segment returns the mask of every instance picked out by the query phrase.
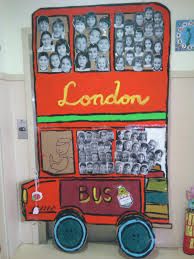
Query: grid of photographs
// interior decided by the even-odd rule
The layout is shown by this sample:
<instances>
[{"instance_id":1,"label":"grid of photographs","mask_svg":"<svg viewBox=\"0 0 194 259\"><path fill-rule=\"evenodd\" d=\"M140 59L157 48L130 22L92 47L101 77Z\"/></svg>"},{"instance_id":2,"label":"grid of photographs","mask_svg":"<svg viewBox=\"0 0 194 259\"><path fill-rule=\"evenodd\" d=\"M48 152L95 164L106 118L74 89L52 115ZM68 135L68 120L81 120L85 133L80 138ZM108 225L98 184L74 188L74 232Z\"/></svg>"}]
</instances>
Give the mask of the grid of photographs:
<instances>
[{"instance_id":1,"label":"grid of photographs","mask_svg":"<svg viewBox=\"0 0 194 259\"><path fill-rule=\"evenodd\" d=\"M109 16L105 14L102 15L91 12L85 15L79 16L74 16L73 24L74 26L74 46L75 62L74 60L75 67L75 71L83 72L86 71L110 71L110 40L109 36L110 24L110 20Z\"/></svg>"},{"instance_id":2,"label":"grid of photographs","mask_svg":"<svg viewBox=\"0 0 194 259\"><path fill-rule=\"evenodd\" d=\"M88 131L77 131L77 141L79 164L79 170L80 174L106 174L113 173L114 171L114 167L112 153L112 143L114 139L114 135L113 131L109 130L92 130Z\"/></svg>"},{"instance_id":3,"label":"grid of photographs","mask_svg":"<svg viewBox=\"0 0 194 259\"><path fill-rule=\"evenodd\" d=\"M39 16L37 19L37 55L38 71L45 73L49 72L52 73L67 73L71 72L72 66L72 61L70 57L69 36L69 24L67 16L55 16L50 17L46 16Z\"/></svg>"},{"instance_id":4,"label":"grid of photographs","mask_svg":"<svg viewBox=\"0 0 194 259\"><path fill-rule=\"evenodd\" d=\"M116 173L122 174L145 175L150 171L161 171L161 161L164 154L164 150L160 149L159 144L155 139L147 139L147 133L146 129L128 129L126 130L118 130L117 133L116 143L115 162L115 169Z\"/></svg>"},{"instance_id":5,"label":"grid of photographs","mask_svg":"<svg viewBox=\"0 0 194 259\"><path fill-rule=\"evenodd\" d=\"M154 71L158 71L162 70L162 63L163 41L164 25L162 13L158 11L154 11L153 7L146 7L144 12L132 13L116 13L114 19L114 40L115 38L114 47L114 60L115 70L120 71L126 70L130 70L138 72L149 70Z\"/></svg>"}]
</instances>

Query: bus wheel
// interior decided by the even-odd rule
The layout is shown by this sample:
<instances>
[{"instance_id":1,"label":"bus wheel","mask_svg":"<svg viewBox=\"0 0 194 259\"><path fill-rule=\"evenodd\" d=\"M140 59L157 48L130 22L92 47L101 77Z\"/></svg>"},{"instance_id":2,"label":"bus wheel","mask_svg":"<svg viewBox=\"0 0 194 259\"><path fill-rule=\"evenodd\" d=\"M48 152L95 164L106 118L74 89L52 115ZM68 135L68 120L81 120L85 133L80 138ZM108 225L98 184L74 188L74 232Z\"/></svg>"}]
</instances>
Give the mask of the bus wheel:
<instances>
[{"instance_id":1,"label":"bus wheel","mask_svg":"<svg viewBox=\"0 0 194 259\"><path fill-rule=\"evenodd\" d=\"M77 251L82 248L86 241L87 235L87 230L85 225L82 219L81 220L78 216L72 215L64 215L56 221L54 228L54 238L56 243L59 248L66 252L73 252Z\"/></svg>"},{"instance_id":2,"label":"bus wheel","mask_svg":"<svg viewBox=\"0 0 194 259\"><path fill-rule=\"evenodd\" d=\"M143 218L139 216L130 216L118 225L117 237L121 250L127 255L136 258L141 258L146 256L151 253L155 245L155 237L151 224L148 222Z\"/></svg>"}]
</instances>

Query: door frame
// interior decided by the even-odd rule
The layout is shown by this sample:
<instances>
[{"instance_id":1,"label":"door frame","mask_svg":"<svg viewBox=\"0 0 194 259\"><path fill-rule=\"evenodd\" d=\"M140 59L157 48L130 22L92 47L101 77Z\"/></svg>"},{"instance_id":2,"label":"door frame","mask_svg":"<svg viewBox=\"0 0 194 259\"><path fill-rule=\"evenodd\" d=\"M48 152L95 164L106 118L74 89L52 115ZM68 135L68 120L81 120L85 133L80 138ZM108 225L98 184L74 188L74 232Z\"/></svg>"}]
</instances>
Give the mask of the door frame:
<instances>
[{"instance_id":1,"label":"door frame","mask_svg":"<svg viewBox=\"0 0 194 259\"><path fill-rule=\"evenodd\" d=\"M0 128L0 209L1 213L0 222L0 259L7 259L9 258L8 239L7 225L6 210L5 194L4 181L4 170L3 166L2 149L2 132Z\"/></svg>"}]
</instances>

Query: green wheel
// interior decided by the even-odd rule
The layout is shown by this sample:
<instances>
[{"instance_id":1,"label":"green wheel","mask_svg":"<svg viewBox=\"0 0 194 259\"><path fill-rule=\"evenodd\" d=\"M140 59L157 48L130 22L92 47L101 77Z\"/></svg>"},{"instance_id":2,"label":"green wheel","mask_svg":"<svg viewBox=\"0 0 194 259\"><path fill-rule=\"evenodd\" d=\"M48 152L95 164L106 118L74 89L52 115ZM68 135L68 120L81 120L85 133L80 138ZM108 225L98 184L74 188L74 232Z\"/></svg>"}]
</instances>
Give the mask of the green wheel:
<instances>
[{"instance_id":1,"label":"green wheel","mask_svg":"<svg viewBox=\"0 0 194 259\"><path fill-rule=\"evenodd\" d=\"M83 220L76 216L72 215L65 215L60 218L60 219L56 221L54 228L54 238L56 243L59 248L66 252L73 252L77 251L82 248L86 241L87 234L87 230Z\"/></svg>"},{"instance_id":2,"label":"green wheel","mask_svg":"<svg viewBox=\"0 0 194 259\"><path fill-rule=\"evenodd\" d=\"M151 253L155 245L155 236L153 232L152 227L149 222L148 222L144 219L138 216L132 216L125 220L126 221L120 223L118 227L117 237L121 250L127 255L136 258L141 258L146 256Z\"/></svg>"}]
</instances>

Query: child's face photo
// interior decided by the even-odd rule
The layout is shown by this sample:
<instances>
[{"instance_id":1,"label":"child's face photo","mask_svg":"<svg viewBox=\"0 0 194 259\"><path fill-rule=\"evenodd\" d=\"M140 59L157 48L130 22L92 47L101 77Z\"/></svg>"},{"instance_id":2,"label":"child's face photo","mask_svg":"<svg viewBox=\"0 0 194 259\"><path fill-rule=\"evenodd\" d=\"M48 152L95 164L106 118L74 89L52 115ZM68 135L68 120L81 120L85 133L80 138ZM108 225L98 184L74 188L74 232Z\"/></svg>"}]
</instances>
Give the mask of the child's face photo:
<instances>
[{"instance_id":1,"label":"child's face photo","mask_svg":"<svg viewBox=\"0 0 194 259\"><path fill-rule=\"evenodd\" d=\"M61 68L63 72L70 72L71 68L71 63L69 59L65 58L64 58L61 63Z\"/></svg>"},{"instance_id":2,"label":"child's face photo","mask_svg":"<svg viewBox=\"0 0 194 259\"><path fill-rule=\"evenodd\" d=\"M86 21L87 24L89 28L91 28L95 26L96 20L95 16L92 15L88 17Z\"/></svg>"},{"instance_id":3,"label":"child's face photo","mask_svg":"<svg viewBox=\"0 0 194 259\"><path fill-rule=\"evenodd\" d=\"M145 158L144 154L139 154L138 159L141 164L145 159Z\"/></svg>"},{"instance_id":4,"label":"child's face photo","mask_svg":"<svg viewBox=\"0 0 194 259\"><path fill-rule=\"evenodd\" d=\"M142 47L138 45L136 46L135 47L135 52L136 54L140 54L142 51Z\"/></svg>"},{"instance_id":5,"label":"child's face photo","mask_svg":"<svg viewBox=\"0 0 194 259\"><path fill-rule=\"evenodd\" d=\"M122 40L124 35L124 31L121 29L117 29L116 34L117 39Z\"/></svg>"},{"instance_id":6,"label":"child's face photo","mask_svg":"<svg viewBox=\"0 0 194 259\"><path fill-rule=\"evenodd\" d=\"M107 154L106 152L106 162L112 162L112 155L109 151Z\"/></svg>"},{"instance_id":7,"label":"child's face photo","mask_svg":"<svg viewBox=\"0 0 194 259\"><path fill-rule=\"evenodd\" d=\"M146 65L150 65L152 61L152 56L149 54L145 56L145 63Z\"/></svg>"},{"instance_id":8,"label":"child's face photo","mask_svg":"<svg viewBox=\"0 0 194 259\"><path fill-rule=\"evenodd\" d=\"M104 21L100 21L99 24L100 29L106 31L109 27L108 23L107 23Z\"/></svg>"},{"instance_id":9,"label":"child's face photo","mask_svg":"<svg viewBox=\"0 0 194 259\"><path fill-rule=\"evenodd\" d=\"M53 26L53 32L55 36L55 37L59 37L63 34L64 30L64 27L59 23L55 23Z\"/></svg>"},{"instance_id":10,"label":"child's face photo","mask_svg":"<svg viewBox=\"0 0 194 259\"><path fill-rule=\"evenodd\" d=\"M130 47L132 44L132 40L131 36L127 36L125 42L126 46Z\"/></svg>"},{"instance_id":11,"label":"child's face photo","mask_svg":"<svg viewBox=\"0 0 194 259\"><path fill-rule=\"evenodd\" d=\"M153 32L153 25L150 23L148 23L145 27L145 32L148 34L152 34Z\"/></svg>"},{"instance_id":12,"label":"child's face photo","mask_svg":"<svg viewBox=\"0 0 194 259\"><path fill-rule=\"evenodd\" d=\"M87 171L88 173L92 173L93 169L93 165L90 163L88 163L87 166Z\"/></svg>"},{"instance_id":13,"label":"child's face photo","mask_svg":"<svg viewBox=\"0 0 194 259\"><path fill-rule=\"evenodd\" d=\"M161 69L161 67L162 63L161 58L154 58L153 65L154 69L157 71Z\"/></svg>"},{"instance_id":14,"label":"child's face photo","mask_svg":"<svg viewBox=\"0 0 194 259\"><path fill-rule=\"evenodd\" d=\"M40 22L39 25L39 30L42 32L50 30L49 29L49 24L45 21L44 20Z\"/></svg>"},{"instance_id":15,"label":"child's face photo","mask_svg":"<svg viewBox=\"0 0 194 259\"><path fill-rule=\"evenodd\" d=\"M164 38L163 37L163 28L162 27L159 27L155 28L155 36L160 39Z\"/></svg>"},{"instance_id":16,"label":"child's face photo","mask_svg":"<svg viewBox=\"0 0 194 259\"><path fill-rule=\"evenodd\" d=\"M80 162L85 162L86 160L86 156L85 152L79 152L79 158Z\"/></svg>"},{"instance_id":17,"label":"child's face photo","mask_svg":"<svg viewBox=\"0 0 194 259\"><path fill-rule=\"evenodd\" d=\"M154 14L154 22L158 24L159 23L162 21L162 17L161 13L158 12Z\"/></svg>"},{"instance_id":18,"label":"child's face photo","mask_svg":"<svg viewBox=\"0 0 194 259\"><path fill-rule=\"evenodd\" d=\"M127 152L123 152L122 155L122 162L128 162L129 160L129 153Z\"/></svg>"},{"instance_id":19,"label":"child's face photo","mask_svg":"<svg viewBox=\"0 0 194 259\"><path fill-rule=\"evenodd\" d=\"M82 38L77 38L76 43L77 44L75 44L77 49L80 51L85 51L87 47L87 42L85 38L84 37Z\"/></svg>"},{"instance_id":20,"label":"child's face photo","mask_svg":"<svg viewBox=\"0 0 194 259\"><path fill-rule=\"evenodd\" d=\"M52 55L51 58L51 63L54 68L58 68L60 65L60 60L58 56L59 55Z\"/></svg>"},{"instance_id":21,"label":"child's face photo","mask_svg":"<svg viewBox=\"0 0 194 259\"><path fill-rule=\"evenodd\" d=\"M47 57L45 56L41 56L38 61L39 65L39 70L42 71L47 71L48 69L49 61Z\"/></svg>"},{"instance_id":22,"label":"child's face photo","mask_svg":"<svg viewBox=\"0 0 194 259\"><path fill-rule=\"evenodd\" d=\"M123 149L123 144L121 143L117 143L116 146L116 150L118 151L122 151Z\"/></svg>"},{"instance_id":23,"label":"child's face photo","mask_svg":"<svg viewBox=\"0 0 194 259\"><path fill-rule=\"evenodd\" d=\"M98 147L98 152L103 152L104 150L104 144L99 144Z\"/></svg>"},{"instance_id":24,"label":"child's face photo","mask_svg":"<svg viewBox=\"0 0 194 259\"><path fill-rule=\"evenodd\" d=\"M123 20L121 15L116 15L115 18L115 23L117 26L121 26L122 24L122 20Z\"/></svg>"},{"instance_id":25,"label":"child's face photo","mask_svg":"<svg viewBox=\"0 0 194 259\"><path fill-rule=\"evenodd\" d=\"M82 55L81 54L78 58L78 63L80 67L81 68L85 68L87 63L88 62L87 57L86 57Z\"/></svg>"},{"instance_id":26,"label":"child's face photo","mask_svg":"<svg viewBox=\"0 0 194 259\"><path fill-rule=\"evenodd\" d=\"M101 164L100 167L100 173L106 173L106 164Z\"/></svg>"},{"instance_id":27,"label":"child's face photo","mask_svg":"<svg viewBox=\"0 0 194 259\"><path fill-rule=\"evenodd\" d=\"M153 10L149 8L147 10L146 8L145 15L145 19L149 21L150 20L152 20L153 16Z\"/></svg>"},{"instance_id":28,"label":"child's face photo","mask_svg":"<svg viewBox=\"0 0 194 259\"><path fill-rule=\"evenodd\" d=\"M139 148L139 144L137 143L136 143L132 145L132 152L136 153L137 151L138 153Z\"/></svg>"},{"instance_id":29,"label":"child's face photo","mask_svg":"<svg viewBox=\"0 0 194 259\"><path fill-rule=\"evenodd\" d=\"M84 165L80 165L80 173L86 173L86 166Z\"/></svg>"},{"instance_id":30,"label":"child's face photo","mask_svg":"<svg viewBox=\"0 0 194 259\"><path fill-rule=\"evenodd\" d=\"M57 51L60 56L61 57L65 56L67 51L65 44L63 44L57 47Z\"/></svg>"},{"instance_id":31,"label":"child's face photo","mask_svg":"<svg viewBox=\"0 0 194 259\"><path fill-rule=\"evenodd\" d=\"M122 58L117 59L116 68L116 69L120 71L120 70L124 70L125 66L124 62L124 58L120 57Z\"/></svg>"},{"instance_id":32,"label":"child's face photo","mask_svg":"<svg viewBox=\"0 0 194 259\"><path fill-rule=\"evenodd\" d=\"M130 164L126 164L124 167L123 172L127 174L129 174L131 170Z\"/></svg>"},{"instance_id":33,"label":"child's face photo","mask_svg":"<svg viewBox=\"0 0 194 259\"><path fill-rule=\"evenodd\" d=\"M126 141L124 144L124 149L128 151L131 149L131 142L130 141Z\"/></svg>"},{"instance_id":34,"label":"child's face photo","mask_svg":"<svg viewBox=\"0 0 194 259\"><path fill-rule=\"evenodd\" d=\"M52 40L49 34L44 34L42 37L42 43L44 47L49 47L51 44Z\"/></svg>"},{"instance_id":35,"label":"child's face photo","mask_svg":"<svg viewBox=\"0 0 194 259\"><path fill-rule=\"evenodd\" d=\"M108 163L107 166L107 171L108 173L112 173L114 169L114 167L112 163Z\"/></svg>"},{"instance_id":36,"label":"child's face photo","mask_svg":"<svg viewBox=\"0 0 194 259\"><path fill-rule=\"evenodd\" d=\"M122 163L118 163L120 162L116 163L115 169L117 173L122 173L123 169L123 167Z\"/></svg>"},{"instance_id":37,"label":"child's face photo","mask_svg":"<svg viewBox=\"0 0 194 259\"><path fill-rule=\"evenodd\" d=\"M92 156L92 162L97 162L98 160L98 154L97 153L93 153Z\"/></svg>"},{"instance_id":38,"label":"child's face photo","mask_svg":"<svg viewBox=\"0 0 194 259\"><path fill-rule=\"evenodd\" d=\"M85 28L85 24L81 21L77 21L75 25L75 30L80 33L80 34L84 32Z\"/></svg>"},{"instance_id":39,"label":"child's face photo","mask_svg":"<svg viewBox=\"0 0 194 259\"><path fill-rule=\"evenodd\" d=\"M132 65L134 59L134 55L132 53L128 53L126 56L126 60L128 65Z\"/></svg>"},{"instance_id":40,"label":"child's face photo","mask_svg":"<svg viewBox=\"0 0 194 259\"><path fill-rule=\"evenodd\" d=\"M106 69L106 58L105 57L101 57L99 58L98 58L97 62L97 66L99 70L103 70Z\"/></svg>"},{"instance_id":41,"label":"child's face photo","mask_svg":"<svg viewBox=\"0 0 194 259\"><path fill-rule=\"evenodd\" d=\"M137 31L136 30L135 35L136 40L142 40L143 38L143 33L139 31Z\"/></svg>"},{"instance_id":42,"label":"child's face photo","mask_svg":"<svg viewBox=\"0 0 194 259\"><path fill-rule=\"evenodd\" d=\"M140 169L140 173L144 175L146 175L148 172L148 167L146 166L142 166Z\"/></svg>"},{"instance_id":43,"label":"child's face photo","mask_svg":"<svg viewBox=\"0 0 194 259\"><path fill-rule=\"evenodd\" d=\"M92 30L89 36L89 37L91 44L97 44L100 39L100 32L96 30Z\"/></svg>"},{"instance_id":44,"label":"child's face photo","mask_svg":"<svg viewBox=\"0 0 194 259\"><path fill-rule=\"evenodd\" d=\"M137 26L141 26L139 27L143 26L144 21L144 17L143 14L137 14L136 17L136 21L135 19Z\"/></svg>"},{"instance_id":45,"label":"child's face photo","mask_svg":"<svg viewBox=\"0 0 194 259\"><path fill-rule=\"evenodd\" d=\"M156 54L161 54L162 47L160 42L156 42L154 46L154 50Z\"/></svg>"},{"instance_id":46,"label":"child's face photo","mask_svg":"<svg viewBox=\"0 0 194 259\"><path fill-rule=\"evenodd\" d=\"M162 152L159 152L155 154L155 160L157 161L161 161L163 155Z\"/></svg>"},{"instance_id":47,"label":"child's face photo","mask_svg":"<svg viewBox=\"0 0 194 259\"><path fill-rule=\"evenodd\" d=\"M125 35L129 35L134 33L134 26L132 25L126 25L125 28Z\"/></svg>"},{"instance_id":48,"label":"child's face photo","mask_svg":"<svg viewBox=\"0 0 194 259\"><path fill-rule=\"evenodd\" d=\"M116 44L115 48L116 52L118 55L122 55L124 50L124 47L122 42L116 42Z\"/></svg>"},{"instance_id":49,"label":"child's face photo","mask_svg":"<svg viewBox=\"0 0 194 259\"><path fill-rule=\"evenodd\" d=\"M100 170L99 164L95 163L93 166L93 173L95 174L99 174Z\"/></svg>"},{"instance_id":50,"label":"child's face photo","mask_svg":"<svg viewBox=\"0 0 194 259\"><path fill-rule=\"evenodd\" d=\"M134 165L132 169L132 173L136 175L139 173L139 166L138 165Z\"/></svg>"},{"instance_id":51,"label":"child's face photo","mask_svg":"<svg viewBox=\"0 0 194 259\"><path fill-rule=\"evenodd\" d=\"M91 142L92 140L92 133L91 132L87 132L86 135L86 141Z\"/></svg>"},{"instance_id":52,"label":"child's face photo","mask_svg":"<svg viewBox=\"0 0 194 259\"><path fill-rule=\"evenodd\" d=\"M98 47L101 52L107 52L108 51L110 46L109 41L108 39L101 39L98 43Z\"/></svg>"},{"instance_id":53,"label":"child's face photo","mask_svg":"<svg viewBox=\"0 0 194 259\"><path fill-rule=\"evenodd\" d=\"M151 50L152 46L152 42L148 39L146 39L145 42L145 49L147 50Z\"/></svg>"}]
</instances>

